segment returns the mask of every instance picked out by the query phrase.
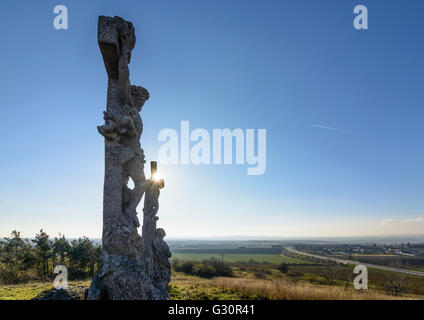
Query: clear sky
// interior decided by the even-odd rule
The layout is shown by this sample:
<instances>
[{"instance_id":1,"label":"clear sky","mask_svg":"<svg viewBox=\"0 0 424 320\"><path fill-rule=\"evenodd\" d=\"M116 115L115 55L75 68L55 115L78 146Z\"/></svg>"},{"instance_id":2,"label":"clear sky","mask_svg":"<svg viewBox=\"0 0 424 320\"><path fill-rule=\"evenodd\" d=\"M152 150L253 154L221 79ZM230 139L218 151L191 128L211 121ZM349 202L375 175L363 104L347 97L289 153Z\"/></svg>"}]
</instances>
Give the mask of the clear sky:
<instances>
[{"instance_id":1,"label":"clear sky","mask_svg":"<svg viewBox=\"0 0 424 320\"><path fill-rule=\"evenodd\" d=\"M95 1L31 1L1 1L0 8L0 89L0 235L7 235L14 229L21 230L24 236L32 236L42 227L51 235L61 232L69 237L101 237L104 154L103 138L97 133L96 126L102 124L106 98L107 78L97 41L97 19L99 15L119 15L135 24L137 40L130 66L131 83L147 87L151 95L142 112L144 131L141 142L148 160L156 160L161 143L156 137L163 128L179 129L181 120L189 120L191 128L267 129L267 170L263 176L248 176L244 165L159 165L166 184L160 196L159 225L167 231L168 237L252 236L337 236L424 233L424 155L423 146L424 2L420 0L397 1L331 0L267 0ZM359 4L368 5L370 30L358 31L353 28L353 8ZM69 30L55 30L53 8L59 4L66 5L69 11Z\"/></svg>"}]
</instances>

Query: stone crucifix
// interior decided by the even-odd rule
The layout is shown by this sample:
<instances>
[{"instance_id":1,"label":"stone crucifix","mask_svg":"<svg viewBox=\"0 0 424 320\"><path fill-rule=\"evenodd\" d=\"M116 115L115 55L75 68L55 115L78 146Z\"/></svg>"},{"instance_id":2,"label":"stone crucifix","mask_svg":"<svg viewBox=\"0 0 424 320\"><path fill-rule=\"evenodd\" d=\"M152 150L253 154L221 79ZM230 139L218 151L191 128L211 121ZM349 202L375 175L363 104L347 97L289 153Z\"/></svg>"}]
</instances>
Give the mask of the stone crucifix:
<instances>
[{"instance_id":1,"label":"stone crucifix","mask_svg":"<svg viewBox=\"0 0 424 320\"><path fill-rule=\"evenodd\" d=\"M107 103L104 115L105 124L97 127L105 142L105 171L103 205L103 267L93 280L88 292L88 299L169 299L168 284L170 280L169 248L164 241L165 231L156 228L159 191L163 186L163 180L146 180L144 172L144 152L140 145L140 139L143 129L143 124L140 114L145 102L149 99L149 92L143 87L130 84L128 64L131 60L131 52L135 45L135 33L133 24L119 17L110 17L100 16L98 23L98 41L108 77ZM138 234L139 220L136 209L144 194L144 198L142 237ZM152 176L156 171L158 164L151 162ZM131 189L128 185L130 178L135 186Z\"/></svg>"}]
</instances>

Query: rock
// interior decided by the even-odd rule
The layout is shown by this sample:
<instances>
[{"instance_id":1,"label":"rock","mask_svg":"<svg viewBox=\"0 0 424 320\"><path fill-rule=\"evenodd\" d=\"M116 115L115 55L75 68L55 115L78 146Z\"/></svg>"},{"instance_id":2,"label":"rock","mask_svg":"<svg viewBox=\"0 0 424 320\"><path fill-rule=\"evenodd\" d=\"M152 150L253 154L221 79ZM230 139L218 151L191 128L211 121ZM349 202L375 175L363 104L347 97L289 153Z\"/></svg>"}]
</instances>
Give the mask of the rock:
<instances>
[{"instance_id":1,"label":"rock","mask_svg":"<svg viewBox=\"0 0 424 320\"><path fill-rule=\"evenodd\" d=\"M149 276L145 272L139 263L135 260L120 256L114 255L109 259L108 265L110 270L103 268L101 272L93 280L88 291L87 296L87 300L165 300L169 299L169 293L155 284Z\"/></svg>"},{"instance_id":2,"label":"rock","mask_svg":"<svg viewBox=\"0 0 424 320\"><path fill-rule=\"evenodd\" d=\"M31 300L85 300L87 288L83 286L76 286L70 285L65 289L61 288L61 289L52 288L52 289L44 291L40 293L35 297Z\"/></svg>"}]
</instances>

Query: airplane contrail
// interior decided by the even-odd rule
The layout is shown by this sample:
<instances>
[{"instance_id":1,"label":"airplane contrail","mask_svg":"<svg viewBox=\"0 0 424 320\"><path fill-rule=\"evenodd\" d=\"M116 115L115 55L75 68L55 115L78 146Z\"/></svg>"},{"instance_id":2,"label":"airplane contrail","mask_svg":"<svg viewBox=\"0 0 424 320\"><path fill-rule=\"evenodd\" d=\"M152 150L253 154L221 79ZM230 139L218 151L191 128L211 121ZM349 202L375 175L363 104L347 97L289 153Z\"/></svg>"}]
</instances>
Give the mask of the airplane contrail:
<instances>
[{"instance_id":1,"label":"airplane contrail","mask_svg":"<svg viewBox=\"0 0 424 320\"><path fill-rule=\"evenodd\" d=\"M342 129L332 127L328 126L320 125L316 124L312 124L313 127L323 129L334 131L342 132L346 133L357 134L354 132Z\"/></svg>"}]
</instances>

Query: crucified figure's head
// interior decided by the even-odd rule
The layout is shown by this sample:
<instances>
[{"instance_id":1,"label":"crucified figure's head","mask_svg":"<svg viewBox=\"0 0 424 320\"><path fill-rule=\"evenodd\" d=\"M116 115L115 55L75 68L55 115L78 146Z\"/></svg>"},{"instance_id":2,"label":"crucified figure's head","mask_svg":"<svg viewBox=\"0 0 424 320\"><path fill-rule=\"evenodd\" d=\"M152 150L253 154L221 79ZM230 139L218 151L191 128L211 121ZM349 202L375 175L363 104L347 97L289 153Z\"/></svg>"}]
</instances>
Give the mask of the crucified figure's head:
<instances>
[{"instance_id":1,"label":"crucified figure's head","mask_svg":"<svg viewBox=\"0 0 424 320\"><path fill-rule=\"evenodd\" d=\"M131 102L133 107L134 107L140 112L144 104L149 98L149 92L144 88L145 87L132 85L131 88Z\"/></svg>"},{"instance_id":2,"label":"crucified figure's head","mask_svg":"<svg viewBox=\"0 0 424 320\"><path fill-rule=\"evenodd\" d=\"M155 233L156 237L160 237L158 238L163 239L166 235L165 231L163 231L165 230L161 228L157 228Z\"/></svg>"}]
</instances>

